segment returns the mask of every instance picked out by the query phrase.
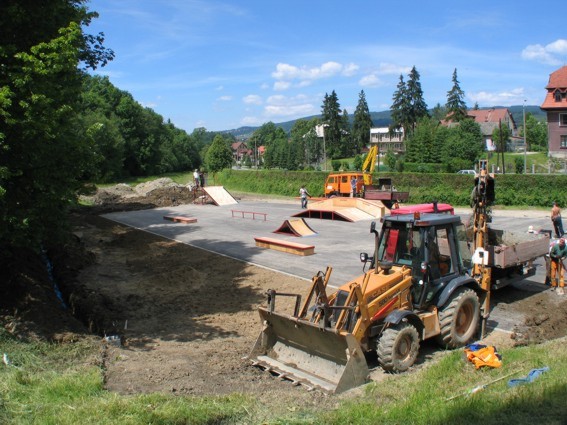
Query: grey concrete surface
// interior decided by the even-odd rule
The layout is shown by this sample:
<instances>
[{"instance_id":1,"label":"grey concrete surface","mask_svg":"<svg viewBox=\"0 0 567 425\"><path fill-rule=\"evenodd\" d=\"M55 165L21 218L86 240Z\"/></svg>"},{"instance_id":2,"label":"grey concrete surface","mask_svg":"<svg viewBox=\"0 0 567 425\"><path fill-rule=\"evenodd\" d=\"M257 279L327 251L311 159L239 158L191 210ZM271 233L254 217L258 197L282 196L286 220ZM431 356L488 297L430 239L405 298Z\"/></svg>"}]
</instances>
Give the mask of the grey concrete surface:
<instances>
[{"instance_id":1,"label":"grey concrete surface","mask_svg":"<svg viewBox=\"0 0 567 425\"><path fill-rule=\"evenodd\" d=\"M256 265L292 275L308 280L319 271L324 271L328 265L334 269L329 284L335 288L361 274L363 265L359 260L359 252L366 252L371 255L374 248L374 238L370 231L371 220L347 222L306 218L305 220L318 235L306 237L298 237L273 233L284 221L301 210L298 202L293 203L250 201L243 200L236 205L223 206L205 205L182 205L174 207L106 214L105 218L186 244ZM498 211L494 213L493 227L518 232L526 232L531 224L536 229L550 229L549 213L527 210L523 211ZM278 251L256 247L254 239L258 236L272 237L315 246L315 254L310 256L299 256ZM491 314L490 327L510 330L521 317L510 312L500 316L497 304ZM526 288L527 294L544 290L545 267L539 267L536 275L517 284ZM198 222L190 224L176 223L162 219L166 214L197 218ZM254 219L247 213L243 219L239 213L232 217L231 210L253 211L267 214L265 222L261 215ZM470 210L457 209L464 221L470 217ZM277 289L276 281L273 289Z\"/></svg>"}]
</instances>

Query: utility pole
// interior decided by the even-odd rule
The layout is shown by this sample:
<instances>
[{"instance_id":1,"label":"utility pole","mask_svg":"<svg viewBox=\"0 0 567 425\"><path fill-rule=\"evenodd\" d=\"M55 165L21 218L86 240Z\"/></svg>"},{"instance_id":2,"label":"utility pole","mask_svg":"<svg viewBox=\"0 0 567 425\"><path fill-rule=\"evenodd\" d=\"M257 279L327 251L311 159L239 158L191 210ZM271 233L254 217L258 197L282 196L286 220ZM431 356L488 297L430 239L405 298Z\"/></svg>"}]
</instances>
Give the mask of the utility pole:
<instances>
[{"instance_id":1,"label":"utility pole","mask_svg":"<svg viewBox=\"0 0 567 425\"><path fill-rule=\"evenodd\" d=\"M526 100L524 100L523 107L523 123L524 143L524 174L527 174L527 138L526 123L525 108Z\"/></svg>"}]
</instances>

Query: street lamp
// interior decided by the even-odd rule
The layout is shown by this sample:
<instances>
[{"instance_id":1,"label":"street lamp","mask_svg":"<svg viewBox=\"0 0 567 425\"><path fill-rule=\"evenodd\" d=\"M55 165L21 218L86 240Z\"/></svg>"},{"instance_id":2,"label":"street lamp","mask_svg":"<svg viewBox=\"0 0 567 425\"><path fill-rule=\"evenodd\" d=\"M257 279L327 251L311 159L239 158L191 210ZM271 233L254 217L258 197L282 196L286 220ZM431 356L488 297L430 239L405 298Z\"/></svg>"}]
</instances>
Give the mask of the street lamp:
<instances>
[{"instance_id":1,"label":"street lamp","mask_svg":"<svg viewBox=\"0 0 567 425\"><path fill-rule=\"evenodd\" d=\"M524 142L524 174L527 174L527 138L526 123L525 108L526 100L524 100L523 107L523 122Z\"/></svg>"}]
</instances>

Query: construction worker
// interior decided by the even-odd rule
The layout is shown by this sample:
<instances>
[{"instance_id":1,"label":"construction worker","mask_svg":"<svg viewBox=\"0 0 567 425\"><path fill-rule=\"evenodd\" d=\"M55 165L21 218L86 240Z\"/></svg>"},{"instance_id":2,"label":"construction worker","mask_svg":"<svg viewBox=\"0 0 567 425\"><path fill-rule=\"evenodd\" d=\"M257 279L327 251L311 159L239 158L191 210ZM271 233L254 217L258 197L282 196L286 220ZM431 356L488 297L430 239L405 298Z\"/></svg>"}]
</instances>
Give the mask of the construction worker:
<instances>
[{"instance_id":1,"label":"construction worker","mask_svg":"<svg viewBox=\"0 0 567 425\"><path fill-rule=\"evenodd\" d=\"M550 274L551 280L551 289L555 290L557 286L559 286L557 289L557 295L564 295L564 284L563 261L567 256L567 247L565 242L565 238L561 238L558 243L553 246L550 252L551 265L550 263L551 270Z\"/></svg>"},{"instance_id":2,"label":"construction worker","mask_svg":"<svg viewBox=\"0 0 567 425\"><path fill-rule=\"evenodd\" d=\"M558 202L553 202L553 207L551 211L551 220L553 224L557 239L563 236L564 232L561 215L561 210L557 203Z\"/></svg>"}]
</instances>

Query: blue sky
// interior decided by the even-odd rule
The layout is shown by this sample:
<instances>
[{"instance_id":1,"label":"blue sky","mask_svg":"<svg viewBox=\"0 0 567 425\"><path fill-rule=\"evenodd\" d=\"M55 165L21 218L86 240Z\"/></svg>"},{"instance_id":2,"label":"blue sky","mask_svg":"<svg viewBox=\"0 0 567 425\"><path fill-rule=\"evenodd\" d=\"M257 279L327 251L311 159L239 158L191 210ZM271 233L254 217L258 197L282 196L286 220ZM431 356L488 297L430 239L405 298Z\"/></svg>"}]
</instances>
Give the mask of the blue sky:
<instances>
[{"instance_id":1,"label":"blue sky","mask_svg":"<svg viewBox=\"0 0 567 425\"><path fill-rule=\"evenodd\" d=\"M132 94L136 100L188 132L199 126L214 131L261 125L269 121L276 123L319 114L325 93L336 91L342 109L353 114L363 89L371 112L388 110L401 73L405 81L413 65L418 70L427 106L445 105L455 67L468 107L478 103L480 107L520 105L541 105L550 73L567 64L567 33L564 21L567 11L564 1L543 1L527 4L516 1L403 1L355 0L351 2L327 0L246 0L236 1L198 0L90 0L89 8L100 13L87 32L105 32L107 46L117 54L114 61L96 73L108 76L115 86Z\"/></svg>"}]
</instances>

